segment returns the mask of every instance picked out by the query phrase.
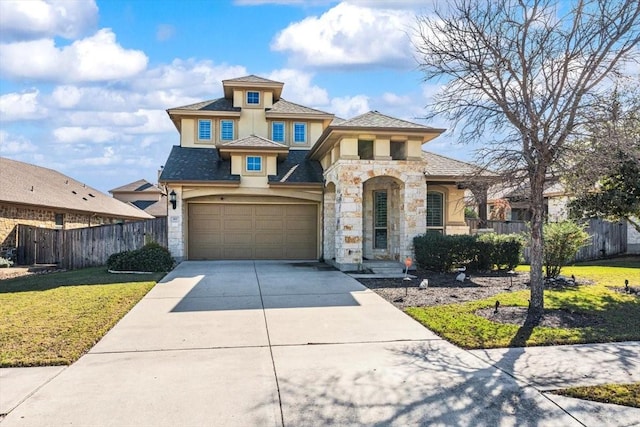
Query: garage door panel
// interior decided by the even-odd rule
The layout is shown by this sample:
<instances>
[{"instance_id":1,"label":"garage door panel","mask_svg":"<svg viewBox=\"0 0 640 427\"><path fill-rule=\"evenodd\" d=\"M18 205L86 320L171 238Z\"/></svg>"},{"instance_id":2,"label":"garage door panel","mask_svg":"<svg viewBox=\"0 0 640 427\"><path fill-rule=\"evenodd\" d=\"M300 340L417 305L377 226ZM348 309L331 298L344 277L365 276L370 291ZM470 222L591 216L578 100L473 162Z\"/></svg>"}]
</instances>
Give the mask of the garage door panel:
<instances>
[{"instance_id":1,"label":"garage door panel","mask_svg":"<svg viewBox=\"0 0 640 427\"><path fill-rule=\"evenodd\" d=\"M189 207L189 259L317 259L317 205L248 204L244 205L204 204L192 203Z\"/></svg>"}]
</instances>

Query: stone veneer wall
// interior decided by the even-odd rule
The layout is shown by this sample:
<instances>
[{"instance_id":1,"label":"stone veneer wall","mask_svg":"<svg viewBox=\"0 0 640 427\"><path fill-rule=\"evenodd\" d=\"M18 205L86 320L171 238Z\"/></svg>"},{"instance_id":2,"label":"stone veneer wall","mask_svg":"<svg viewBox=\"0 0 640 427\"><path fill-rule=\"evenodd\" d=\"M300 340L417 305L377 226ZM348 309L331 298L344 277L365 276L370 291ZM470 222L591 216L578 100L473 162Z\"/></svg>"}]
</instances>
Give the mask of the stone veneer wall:
<instances>
[{"instance_id":1,"label":"stone veneer wall","mask_svg":"<svg viewBox=\"0 0 640 427\"><path fill-rule=\"evenodd\" d=\"M84 213L58 211L45 208L31 207L7 204L0 204L0 246L8 248L16 246L16 225L21 224L51 229L55 228L55 215L59 213L64 214L64 229L73 229L116 222L115 218L96 216Z\"/></svg>"},{"instance_id":2,"label":"stone veneer wall","mask_svg":"<svg viewBox=\"0 0 640 427\"><path fill-rule=\"evenodd\" d=\"M325 182L335 184L335 234L334 261L327 260L343 270L357 269L363 261L363 208L363 183L374 177L392 177L401 183L399 204L401 220L398 229L398 254L400 259L413 255L413 237L422 233L426 228L426 185L423 171L424 165L420 161L346 160L342 159L330 166L324 173ZM330 223L324 230L334 229Z\"/></svg>"},{"instance_id":3,"label":"stone veneer wall","mask_svg":"<svg viewBox=\"0 0 640 427\"><path fill-rule=\"evenodd\" d=\"M168 209L168 248L172 256L179 262L185 259L185 241L186 235L185 231L186 205L182 199L182 188L172 188L167 190L169 191L174 190L176 194L176 209L174 209L169 202Z\"/></svg>"}]
</instances>

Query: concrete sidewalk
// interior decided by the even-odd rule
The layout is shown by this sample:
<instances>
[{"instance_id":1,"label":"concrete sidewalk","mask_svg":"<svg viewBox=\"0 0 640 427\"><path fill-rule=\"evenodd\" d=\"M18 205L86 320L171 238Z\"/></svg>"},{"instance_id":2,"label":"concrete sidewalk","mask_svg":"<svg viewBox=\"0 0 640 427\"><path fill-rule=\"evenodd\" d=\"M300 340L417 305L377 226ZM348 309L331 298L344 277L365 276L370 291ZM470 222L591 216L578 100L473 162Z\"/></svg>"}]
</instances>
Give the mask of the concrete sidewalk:
<instances>
[{"instance_id":1,"label":"concrete sidewalk","mask_svg":"<svg viewBox=\"0 0 640 427\"><path fill-rule=\"evenodd\" d=\"M69 367L47 372L20 390L5 378L19 378L19 371L0 370L0 404L9 411L1 426L82 425L109 426L218 425L222 426L415 425L467 425L480 426L511 425L632 425L640 419L640 410L609 405L590 405L543 392L559 383L551 361L565 373L574 373L570 384L595 382L640 381L638 343L466 352L444 341L353 279L337 271L327 271L311 263L240 261L236 262L184 262L153 289L86 355ZM567 368L580 363L580 371ZM603 362L609 367L603 375Z\"/></svg>"}]
</instances>

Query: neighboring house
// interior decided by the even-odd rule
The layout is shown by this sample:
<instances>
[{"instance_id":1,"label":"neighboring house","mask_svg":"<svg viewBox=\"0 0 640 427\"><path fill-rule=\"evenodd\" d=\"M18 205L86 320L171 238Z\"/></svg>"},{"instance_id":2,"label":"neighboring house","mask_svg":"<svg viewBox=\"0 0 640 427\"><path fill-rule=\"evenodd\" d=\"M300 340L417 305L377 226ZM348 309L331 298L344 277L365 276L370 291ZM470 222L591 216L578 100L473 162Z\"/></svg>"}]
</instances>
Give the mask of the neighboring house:
<instances>
[{"instance_id":1,"label":"neighboring house","mask_svg":"<svg viewBox=\"0 0 640 427\"><path fill-rule=\"evenodd\" d=\"M478 172L478 168L466 163L422 151L422 145L440 135L442 130L398 119L373 111L348 120L338 119L332 114L286 101L281 96L284 84L252 75L222 81L225 97L167 110L180 135L180 145L173 147L159 180L175 200L175 207L168 208L169 248L177 259L323 259L343 270L356 269L368 259L401 260L412 255L414 237L430 230L447 234L464 234L470 232L464 221L464 189L457 183Z\"/></svg>"},{"instance_id":2,"label":"neighboring house","mask_svg":"<svg viewBox=\"0 0 640 427\"><path fill-rule=\"evenodd\" d=\"M506 214L506 221L530 221L531 215L528 199L528 188L524 185L514 186L499 184L491 187L488 191L487 214L489 219L492 217L491 213L495 205L497 200L503 199L509 201L509 207ZM555 222L564 220L568 218L568 203L570 199L561 183L557 181L552 181L547 183L543 194L544 198L544 209L546 217L550 221Z\"/></svg>"},{"instance_id":3,"label":"neighboring house","mask_svg":"<svg viewBox=\"0 0 640 427\"><path fill-rule=\"evenodd\" d=\"M167 200L166 196L158 186L154 185L143 179L139 180L108 191L113 197L123 202L128 203L144 211L150 215L157 218L167 216Z\"/></svg>"},{"instance_id":4,"label":"neighboring house","mask_svg":"<svg viewBox=\"0 0 640 427\"><path fill-rule=\"evenodd\" d=\"M131 220L139 220L153 218L141 210L113 198L54 170L0 157L0 247L5 248L16 248L16 224L22 224L46 228L72 229Z\"/></svg>"}]
</instances>

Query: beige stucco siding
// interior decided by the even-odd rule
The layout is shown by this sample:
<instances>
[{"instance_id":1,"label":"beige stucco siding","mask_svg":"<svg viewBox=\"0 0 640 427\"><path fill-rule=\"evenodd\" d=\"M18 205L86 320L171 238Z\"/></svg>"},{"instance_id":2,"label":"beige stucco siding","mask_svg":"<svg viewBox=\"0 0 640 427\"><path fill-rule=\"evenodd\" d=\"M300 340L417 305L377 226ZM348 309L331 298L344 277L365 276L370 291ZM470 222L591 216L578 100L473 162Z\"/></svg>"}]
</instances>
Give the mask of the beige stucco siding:
<instances>
[{"instance_id":1,"label":"beige stucco siding","mask_svg":"<svg viewBox=\"0 0 640 427\"><path fill-rule=\"evenodd\" d=\"M252 135L268 135L269 131L265 115L264 109L255 109L243 108L240 117L238 124L237 137L239 139Z\"/></svg>"}]
</instances>

